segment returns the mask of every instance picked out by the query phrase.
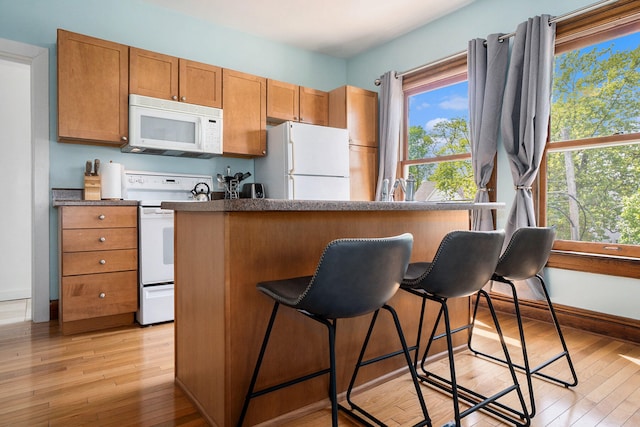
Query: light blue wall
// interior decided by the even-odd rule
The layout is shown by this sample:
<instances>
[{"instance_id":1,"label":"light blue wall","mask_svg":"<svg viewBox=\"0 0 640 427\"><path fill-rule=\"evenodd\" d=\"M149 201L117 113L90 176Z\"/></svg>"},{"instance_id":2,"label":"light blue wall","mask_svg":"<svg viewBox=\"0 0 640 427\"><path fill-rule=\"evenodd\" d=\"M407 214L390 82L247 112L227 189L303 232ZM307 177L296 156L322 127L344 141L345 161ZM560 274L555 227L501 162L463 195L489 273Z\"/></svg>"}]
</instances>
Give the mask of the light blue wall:
<instances>
[{"instance_id":1,"label":"light blue wall","mask_svg":"<svg viewBox=\"0 0 640 427\"><path fill-rule=\"evenodd\" d=\"M465 50L469 39L483 38L492 33L512 33L519 23L532 16L543 14L559 16L592 4L596 0L476 0L465 8L372 50L350 59L348 63L348 84L375 90L374 80L389 70L402 72ZM547 269L547 280L552 298L556 303L640 320L640 309L636 302L640 300L640 280L553 269ZM500 142L498 154L498 183L497 200L507 204L507 208L498 212L498 226L503 228L514 196L511 174L505 152Z\"/></svg>"},{"instance_id":2,"label":"light blue wall","mask_svg":"<svg viewBox=\"0 0 640 427\"><path fill-rule=\"evenodd\" d=\"M346 60L275 43L150 5L140 0L0 0L0 37L47 48L50 53L50 187L55 188L83 188L82 170L86 160L98 158L104 163L111 160L123 164L128 170L146 170L185 173L201 173L213 175L225 172L227 164L234 171L253 171L253 161L245 159L221 158L203 160L121 153L119 149L57 142L56 29L60 28L95 37L188 59L194 60L323 90L330 90L346 83ZM51 261L50 299L58 299L57 242L57 210L51 207L50 218L51 229L50 236Z\"/></svg>"}]
</instances>

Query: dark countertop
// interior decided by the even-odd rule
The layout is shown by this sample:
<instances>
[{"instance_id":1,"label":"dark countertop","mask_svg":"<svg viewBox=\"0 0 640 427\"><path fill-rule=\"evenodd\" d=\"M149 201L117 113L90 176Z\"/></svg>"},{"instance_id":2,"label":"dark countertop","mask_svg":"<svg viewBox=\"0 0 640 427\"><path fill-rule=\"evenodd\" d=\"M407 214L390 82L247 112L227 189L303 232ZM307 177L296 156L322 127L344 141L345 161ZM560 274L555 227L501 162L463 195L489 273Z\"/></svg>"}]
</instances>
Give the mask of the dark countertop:
<instances>
[{"instance_id":1,"label":"dark countertop","mask_svg":"<svg viewBox=\"0 0 640 427\"><path fill-rule=\"evenodd\" d=\"M162 202L162 208L180 211L205 212L232 212L255 211L423 211L446 210L495 209L501 209L505 207L505 203L483 203L475 204L471 202L383 202L361 201L320 201L298 200L264 199L230 199L205 202Z\"/></svg>"},{"instance_id":2,"label":"dark countertop","mask_svg":"<svg viewBox=\"0 0 640 427\"><path fill-rule=\"evenodd\" d=\"M52 207L73 206L136 206L140 203L136 200L83 200L84 191L81 189L68 189L52 188Z\"/></svg>"}]
</instances>

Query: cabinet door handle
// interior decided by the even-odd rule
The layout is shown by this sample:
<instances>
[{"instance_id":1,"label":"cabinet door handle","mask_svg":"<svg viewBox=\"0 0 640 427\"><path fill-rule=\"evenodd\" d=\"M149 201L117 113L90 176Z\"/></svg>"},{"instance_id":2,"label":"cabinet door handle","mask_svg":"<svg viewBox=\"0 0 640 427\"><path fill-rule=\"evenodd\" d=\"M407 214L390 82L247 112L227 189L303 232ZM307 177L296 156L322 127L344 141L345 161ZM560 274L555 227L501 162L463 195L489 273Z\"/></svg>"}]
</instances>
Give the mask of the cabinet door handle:
<instances>
[{"instance_id":1,"label":"cabinet door handle","mask_svg":"<svg viewBox=\"0 0 640 427\"><path fill-rule=\"evenodd\" d=\"M106 218L104 214L102 214L98 216L99 221L100 220L104 220Z\"/></svg>"},{"instance_id":2,"label":"cabinet door handle","mask_svg":"<svg viewBox=\"0 0 640 427\"><path fill-rule=\"evenodd\" d=\"M173 95L172 98L173 100L177 100L179 98L175 95Z\"/></svg>"},{"instance_id":3,"label":"cabinet door handle","mask_svg":"<svg viewBox=\"0 0 640 427\"><path fill-rule=\"evenodd\" d=\"M99 294L99 298L104 299L106 296L107 295L103 292L102 292Z\"/></svg>"},{"instance_id":4,"label":"cabinet door handle","mask_svg":"<svg viewBox=\"0 0 640 427\"><path fill-rule=\"evenodd\" d=\"M102 259L98 262L102 265L105 265L106 264L106 260Z\"/></svg>"},{"instance_id":5,"label":"cabinet door handle","mask_svg":"<svg viewBox=\"0 0 640 427\"><path fill-rule=\"evenodd\" d=\"M100 237L99 240L101 242L105 242L106 240L106 238L104 237Z\"/></svg>"},{"instance_id":6,"label":"cabinet door handle","mask_svg":"<svg viewBox=\"0 0 640 427\"><path fill-rule=\"evenodd\" d=\"M125 142L129 139L125 136L122 136L121 139L121 140Z\"/></svg>"},{"instance_id":7,"label":"cabinet door handle","mask_svg":"<svg viewBox=\"0 0 640 427\"><path fill-rule=\"evenodd\" d=\"M186 96L182 96L181 98L181 102L182 100L183 102L187 100Z\"/></svg>"}]
</instances>

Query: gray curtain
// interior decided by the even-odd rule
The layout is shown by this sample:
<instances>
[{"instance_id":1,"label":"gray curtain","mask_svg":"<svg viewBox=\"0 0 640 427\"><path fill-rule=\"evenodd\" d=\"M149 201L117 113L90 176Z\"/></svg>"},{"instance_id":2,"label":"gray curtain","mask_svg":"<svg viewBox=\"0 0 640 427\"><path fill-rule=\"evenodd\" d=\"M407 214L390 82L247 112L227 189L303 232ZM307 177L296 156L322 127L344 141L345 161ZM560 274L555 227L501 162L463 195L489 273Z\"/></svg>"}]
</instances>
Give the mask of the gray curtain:
<instances>
[{"instance_id":1,"label":"gray curtain","mask_svg":"<svg viewBox=\"0 0 640 427\"><path fill-rule=\"evenodd\" d=\"M400 142L403 106L402 77L396 77L396 71L389 71L382 76L381 81L380 104L380 130L379 153L379 167L378 180L376 190L376 200L381 200L382 190L382 183L384 179L388 179L391 186L395 180L397 167Z\"/></svg>"},{"instance_id":2,"label":"gray curtain","mask_svg":"<svg viewBox=\"0 0 640 427\"><path fill-rule=\"evenodd\" d=\"M555 23L549 24L549 14L532 18L518 26L514 38L502 110L502 139L508 156L516 193L514 201L505 226L506 238L507 243L514 231L520 227L536 226L535 214L531 187L537 175L547 138L550 112L555 38ZM539 288L536 280L528 281L528 287L532 293L532 298L542 298L542 292Z\"/></svg>"},{"instance_id":3,"label":"gray curtain","mask_svg":"<svg viewBox=\"0 0 640 427\"><path fill-rule=\"evenodd\" d=\"M487 186L493 172L500 121L500 115L505 85L509 46L508 42L499 41L500 34L493 34L488 36L487 40L479 39L468 41L468 69L470 128L471 149L474 178L477 188L474 202L489 202ZM479 209L472 211L472 230L490 230L494 228L491 210Z\"/></svg>"}]
</instances>

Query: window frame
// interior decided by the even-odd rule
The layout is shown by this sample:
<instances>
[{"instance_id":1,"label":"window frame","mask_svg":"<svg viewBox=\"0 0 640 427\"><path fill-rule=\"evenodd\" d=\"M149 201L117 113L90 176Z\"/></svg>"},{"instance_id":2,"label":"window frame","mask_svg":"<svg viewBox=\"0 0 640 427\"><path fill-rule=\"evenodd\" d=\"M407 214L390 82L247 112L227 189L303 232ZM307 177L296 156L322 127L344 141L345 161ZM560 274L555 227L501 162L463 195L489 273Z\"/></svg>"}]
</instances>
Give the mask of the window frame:
<instances>
[{"instance_id":1,"label":"window frame","mask_svg":"<svg viewBox=\"0 0 640 427\"><path fill-rule=\"evenodd\" d=\"M618 2L556 23L556 32L555 53L559 54L582 47L595 44L604 40L640 31L640 4L631 0L622 0ZM640 245L613 244L594 242L584 242L568 240L556 240L548 263L549 267L634 278L640 277ZM570 149L585 149L620 145L635 141L640 141L640 133L633 133L555 142L547 141L538 176L538 202L539 224L546 225L547 189L547 154L553 152L561 152Z\"/></svg>"},{"instance_id":2,"label":"window frame","mask_svg":"<svg viewBox=\"0 0 640 427\"><path fill-rule=\"evenodd\" d=\"M409 150L408 137L409 98L417 94L459 83L468 80L467 58L466 51L464 54L456 55L403 77L404 119L401 156L398 163L402 176L406 178L410 166L465 160L471 160L471 153L465 153L439 156L420 159L409 159ZM491 179L487 186L490 201L495 201L496 170L495 167Z\"/></svg>"}]
</instances>

